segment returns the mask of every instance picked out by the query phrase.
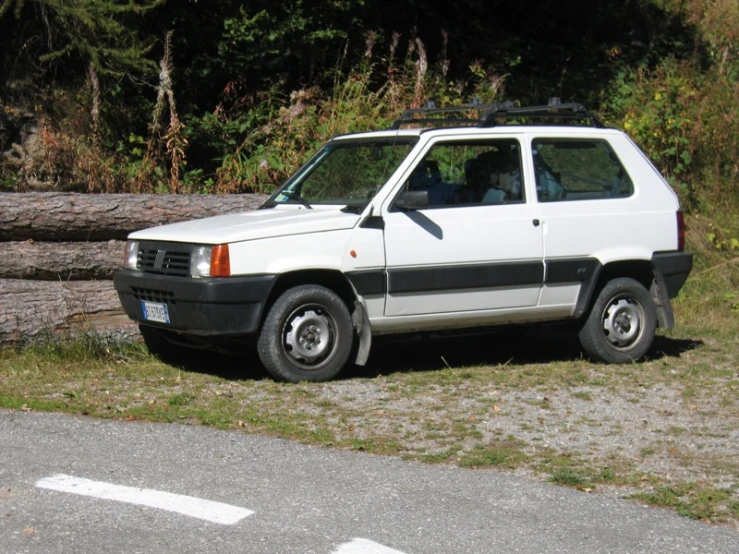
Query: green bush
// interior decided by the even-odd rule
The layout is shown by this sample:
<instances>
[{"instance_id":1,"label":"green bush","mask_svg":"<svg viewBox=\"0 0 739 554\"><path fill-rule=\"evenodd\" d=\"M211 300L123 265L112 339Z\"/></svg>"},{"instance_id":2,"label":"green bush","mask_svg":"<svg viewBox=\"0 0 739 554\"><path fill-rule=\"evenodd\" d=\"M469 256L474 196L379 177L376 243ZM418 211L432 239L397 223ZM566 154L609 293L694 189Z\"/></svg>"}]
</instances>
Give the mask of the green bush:
<instances>
[{"instance_id":1,"label":"green bush","mask_svg":"<svg viewBox=\"0 0 739 554\"><path fill-rule=\"evenodd\" d=\"M603 105L603 110L609 122L627 131L662 171L678 193L684 206L690 210L695 210L706 200L715 201L728 195L734 202L738 199L736 186L731 185L739 175L739 166L736 161L739 150L739 83L732 81L729 75L715 68L703 71L695 63L668 59L654 70L624 70L617 75Z\"/></svg>"}]
</instances>

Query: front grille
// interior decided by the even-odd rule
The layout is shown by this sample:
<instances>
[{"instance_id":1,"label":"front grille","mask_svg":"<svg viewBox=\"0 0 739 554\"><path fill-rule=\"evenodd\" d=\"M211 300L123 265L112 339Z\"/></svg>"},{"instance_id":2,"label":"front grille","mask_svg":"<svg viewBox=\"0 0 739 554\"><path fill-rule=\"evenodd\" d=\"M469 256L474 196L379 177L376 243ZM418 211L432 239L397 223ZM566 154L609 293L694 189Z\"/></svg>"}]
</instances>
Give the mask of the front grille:
<instances>
[{"instance_id":1,"label":"front grille","mask_svg":"<svg viewBox=\"0 0 739 554\"><path fill-rule=\"evenodd\" d=\"M191 245L172 243L150 243L144 242L140 244L138 256L138 268L145 272L165 275L182 276L190 276L190 254L192 247Z\"/></svg>"},{"instance_id":2,"label":"front grille","mask_svg":"<svg viewBox=\"0 0 739 554\"><path fill-rule=\"evenodd\" d=\"M174 293L170 291L158 290L132 286L131 289L134 297L138 300L142 300L152 302L171 304L176 304L176 300L174 298Z\"/></svg>"}]
</instances>

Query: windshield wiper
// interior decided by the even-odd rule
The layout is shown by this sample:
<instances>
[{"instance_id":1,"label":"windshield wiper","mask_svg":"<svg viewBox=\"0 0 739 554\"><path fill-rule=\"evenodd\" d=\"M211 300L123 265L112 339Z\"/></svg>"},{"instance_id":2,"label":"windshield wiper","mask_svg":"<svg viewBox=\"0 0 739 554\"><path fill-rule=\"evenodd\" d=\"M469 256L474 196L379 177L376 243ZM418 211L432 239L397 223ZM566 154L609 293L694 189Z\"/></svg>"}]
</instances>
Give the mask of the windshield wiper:
<instances>
[{"instance_id":1,"label":"windshield wiper","mask_svg":"<svg viewBox=\"0 0 739 554\"><path fill-rule=\"evenodd\" d=\"M349 213L361 214L364 210L367 205L366 203L362 205L352 204L345 205L341 210L342 212Z\"/></svg>"},{"instance_id":2,"label":"windshield wiper","mask_svg":"<svg viewBox=\"0 0 739 554\"><path fill-rule=\"evenodd\" d=\"M308 209L313 209L309 202L302 197L298 192L293 190L289 191L288 190L284 190L279 193L289 198L295 199L303 205Z\"/></svg>"}]
</instances>

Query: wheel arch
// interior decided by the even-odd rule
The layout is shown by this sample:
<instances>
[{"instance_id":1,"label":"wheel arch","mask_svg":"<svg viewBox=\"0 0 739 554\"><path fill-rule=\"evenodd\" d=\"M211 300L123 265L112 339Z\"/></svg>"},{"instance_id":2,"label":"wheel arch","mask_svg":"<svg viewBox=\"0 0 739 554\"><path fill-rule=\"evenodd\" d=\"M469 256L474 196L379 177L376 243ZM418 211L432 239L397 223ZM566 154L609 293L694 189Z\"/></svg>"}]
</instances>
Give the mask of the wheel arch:
<instances>
[{"instance_id":1,"label":"wheel arch","mask_svg":"<svg viewBox=\"0 0 739 554\"><path fill-rule=\"evenodd\" d=\"M371 344L371 332L369 320L361 298L356 292L350 281L341 271L329 269L304 269L288 272L280 275L271 290L264 307L261 318L260 328L267 314L277 299L285 292L294 287L302 285L319 285L331 290L339 296L346 306L352 316L352 320L359 343L354 361L356 365L364 366L368 358Z\"/></svg>"},{"instance_id":2,"label":"wheel arch","mask_svg":"<svg viewBox=\"0 0 739 554\"><path fill-rule=\"evenodd\" d=\"M262 315L263 319L278 297L291 288L302 285L317 285L326 287L336 293L344 302L351 313L357 297L348 279L340 271L324 269L307 269L292 271L279 275L270 292Z\"/></svg>"},{"instance_id":3,"label":"wheel arch","mask_svg":"<svg viewBox=\"0 0 739 554\"><path fill-rule=\"evenodd\" d=\"M644 286L649 291L652 287L652 283L654 279L653 267L650 260L620 260L610 262L603 265L598 265L593 272L591 278L582 285L573 315L577 320L588 314L600 292L610 280L620 277L626 277L634 279Z\"/></svg>"}]
</instances>

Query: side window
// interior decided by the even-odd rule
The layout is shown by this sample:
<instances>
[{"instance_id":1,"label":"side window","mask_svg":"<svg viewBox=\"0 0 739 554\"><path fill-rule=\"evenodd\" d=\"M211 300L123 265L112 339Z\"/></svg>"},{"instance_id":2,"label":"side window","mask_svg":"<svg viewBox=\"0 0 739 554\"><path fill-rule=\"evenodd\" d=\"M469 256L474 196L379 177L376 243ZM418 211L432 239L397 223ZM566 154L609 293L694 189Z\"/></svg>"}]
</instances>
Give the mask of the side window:
<instances>
[{"instance_id":1,"label":"side window","mask_svg":"<svg viewBox=\"0 0 739 554\"><path fill-rule=\"evenodd\" d=\"M533 158L535 170L537 197L540 202L570 201L629 197L633 194L633 182L607 141L592 139L550 139L535 139L532 143Z\"/></svg>"},{"instance_id":2,"label":"side window","mask_svg":"<svg viewBox=\"0 0 739 554\"><path fill-rule=\"evenodd\" d=\"M521 150L518 141L511 139L494 139L482 141L454 141L438 143L431 148L423 160L419 162L406 183L404 191L427 191L429 198L429 207L436 208L456 206L472 206L492 204L519 203L525 201L521 163Z\"/></svg>"}]
</instances>

